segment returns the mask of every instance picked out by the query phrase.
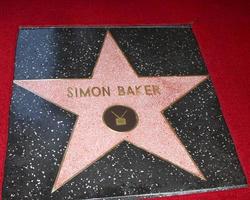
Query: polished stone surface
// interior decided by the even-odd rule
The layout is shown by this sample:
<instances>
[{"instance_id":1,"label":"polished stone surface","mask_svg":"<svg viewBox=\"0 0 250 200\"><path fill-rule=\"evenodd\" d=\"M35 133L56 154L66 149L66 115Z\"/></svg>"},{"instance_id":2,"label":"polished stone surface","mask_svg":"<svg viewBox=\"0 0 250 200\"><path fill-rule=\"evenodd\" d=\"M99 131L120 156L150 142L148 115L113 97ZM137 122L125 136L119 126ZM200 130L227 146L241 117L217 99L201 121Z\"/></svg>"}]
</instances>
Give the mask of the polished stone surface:
<instances>
[{"instance_id":1,"label":"polished stone surface","mask_svg":"<svg viewBox=\"0 0 250 200\"><path fill-rule=\"evenodd\" d=\"M78 199L111 197L135 195L155 195L172 194L198 190L202 191L244 186L247 182L238 160L230 134L222 115L219 104L210 79L207 79L185 96L169 107L165 109L164 114L196 164L206 177L205 181L172 164L153 155L127 142L123 142L55 192L51 193L52 188L76 120L77 116L14 84L10 115L9 138L3 192L3 199ZM15 80L74 78L87 78L91 76L105 37L105 33L109 30L129 62L140 76L198 76L207 75L207 71L203 61L190 26L180 26L182 27L140 28L25 28L20 30L17 44Z\"/></svg>"}]
</instances>

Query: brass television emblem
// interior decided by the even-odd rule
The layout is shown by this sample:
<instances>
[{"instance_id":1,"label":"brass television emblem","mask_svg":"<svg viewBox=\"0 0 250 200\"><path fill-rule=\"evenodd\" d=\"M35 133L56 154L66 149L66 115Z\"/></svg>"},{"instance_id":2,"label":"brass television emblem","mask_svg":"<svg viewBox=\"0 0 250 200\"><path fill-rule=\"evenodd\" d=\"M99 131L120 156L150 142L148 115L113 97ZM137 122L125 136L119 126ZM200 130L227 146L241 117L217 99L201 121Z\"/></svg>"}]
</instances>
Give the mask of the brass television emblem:
<instances>
[{"instance_id":1,"label":"brass television emblem","mask_svg":"<svg viewBox=\"0 0 250 200\"><path fill-rule=\"evenodd\" d=\"M123 126L127 124L126 118L124 118L124 117L127 112L127 110L125 110L123 114L120 116L115 113L116 112L111 111L114 116L116 117L115 122L117 126Z\"/></svg>"},{"instance_id":2,"label":"brass television emblem","mask_svg":"<svg viewBox=\"0 0 250 200\"><path fill-rule=\"evenodd\" d=\"M124 118L116 118L116 125L119 126L126 125L126 119Z\"/></svg>"},{"instance_id":3,"label":"brass television emblem","mask_svg":"<svg viewBox=\"0 0 250 200\"><path fill-rule=\"evenodd\" d=\"M137 113L132 108L122 105L112 105L105 110L102 117L104 123L110 128L115 131L120 132L125 132L130 131L135 128L138 122L138 118L139 120Z\"/></svg>"}]
</instances>

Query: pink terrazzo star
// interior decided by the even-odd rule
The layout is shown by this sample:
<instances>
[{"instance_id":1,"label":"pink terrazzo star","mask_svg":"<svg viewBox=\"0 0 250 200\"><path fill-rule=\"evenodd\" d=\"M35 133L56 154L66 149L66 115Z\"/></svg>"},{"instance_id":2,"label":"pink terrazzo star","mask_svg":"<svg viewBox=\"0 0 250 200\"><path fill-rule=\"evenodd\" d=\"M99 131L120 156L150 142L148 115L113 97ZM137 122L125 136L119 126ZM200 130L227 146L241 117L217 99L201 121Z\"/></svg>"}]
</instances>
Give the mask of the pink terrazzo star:
<instances>
[{"instance_id":1,"label":"pink terrazzo star","mask_svg":"<svg viewBox=\"0 0 250 200\"><path fill-rule=\"evenodd\" d=\"M182 143L169 123L162 114L162 111L186 94L200 83L208 77L204 76L177 76L155 77L139 77L132 68L114 40L111 34L107 32L99 58L94 69L92 78L88 79L59 79L25 80L14 80L16 84L63 108L78 115L73 132L66 150L53 187L52 192L54 192L110 151L120 143L126 141L166 161L171 163L188 172L202 179L206 179L196 165ZM102 118L105 110L112 105L123 105L131 108L138 114L138 123L136 127L128 132L117 132L109 128L104 122ZM138 85L157 85L160 89L160 94L152 95L147 95L143 94L135 95L131 94L122 96L117 95L117 86L125 87ZM79 88L96 87L94 86L102 87L106 86L110 87L111 95L100 96L76 97L69 97L67 92L69 87L74 88Z\"/></svg>"}]
</instances>

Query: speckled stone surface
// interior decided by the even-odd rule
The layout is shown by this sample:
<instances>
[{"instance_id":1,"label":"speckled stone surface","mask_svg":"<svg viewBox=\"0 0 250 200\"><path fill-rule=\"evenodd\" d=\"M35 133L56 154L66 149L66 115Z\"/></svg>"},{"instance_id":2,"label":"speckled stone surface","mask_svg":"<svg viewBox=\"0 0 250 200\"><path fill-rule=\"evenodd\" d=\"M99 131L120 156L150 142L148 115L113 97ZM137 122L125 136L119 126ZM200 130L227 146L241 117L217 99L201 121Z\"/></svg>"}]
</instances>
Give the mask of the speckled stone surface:
<instances>
[{"instance_id":1,"label":"speckled stone surface","mask_svg":"<svg viewBox=\"0 0 250 200\"><path fill-rule=\"evenodd\" d=\"M164 114L196 164L201 170L206 178L206 182L179 168L127 142L123 142L92 165L55 192L51 193L54 182L76 120L75 115L14 84L10 114L9 137L3 189L3 199L79 199L114 197L127 198L136 195L156 196L169 195L199 191L215 190L246 186L246 179L241 168L230 134L225 122L211 82L209 78L174 104L165 110ZM86 78L90 77L100 52L107 29L109 30L135 71L141 76L169 76L204 75L208 74L190 26L180 26L178 27L144 28L29 28L20 29L16 53L15 80L71 78Z\"/></svg>"}]
</instances>

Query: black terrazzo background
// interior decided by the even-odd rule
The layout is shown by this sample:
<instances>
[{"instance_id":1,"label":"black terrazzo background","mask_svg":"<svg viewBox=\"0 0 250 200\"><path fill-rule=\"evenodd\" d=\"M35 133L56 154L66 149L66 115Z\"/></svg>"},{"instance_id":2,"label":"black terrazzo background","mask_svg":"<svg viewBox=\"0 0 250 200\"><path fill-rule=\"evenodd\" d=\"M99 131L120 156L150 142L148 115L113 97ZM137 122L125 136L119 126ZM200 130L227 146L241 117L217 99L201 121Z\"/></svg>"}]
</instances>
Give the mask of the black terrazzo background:
<instances>
[{"instance_id":1,"label":"black terrazzo background","mask_svg":"<svg viewBox=\"0 0 250 200\"><path fill-rule=\"evenodd\" d=\"M180 169L145 152L126 142L123 143L51 195L51 189L76 118L76 116L64 110L20 87L14 85L10 114L9 137L3 192L3 199L40 199L79 199L144 194L187 191L199 189L237 187L246 184L246 180L239 163L233 143L219 107L219 104L210 80L206 80L190 93L165 111L165 116L169 120L194 160L207 178L207 181L203 181ZM17 47L16 58L15 79L75 78L89 77L92 71L99 53L107 28L48 28L32 29L20 29ZM202 59L196 42L189 26L153 28L110 28L111 32L128 59L139 75L145 76L170 75L203 75L208 73Z\"/></svg>"}]
</instances>

